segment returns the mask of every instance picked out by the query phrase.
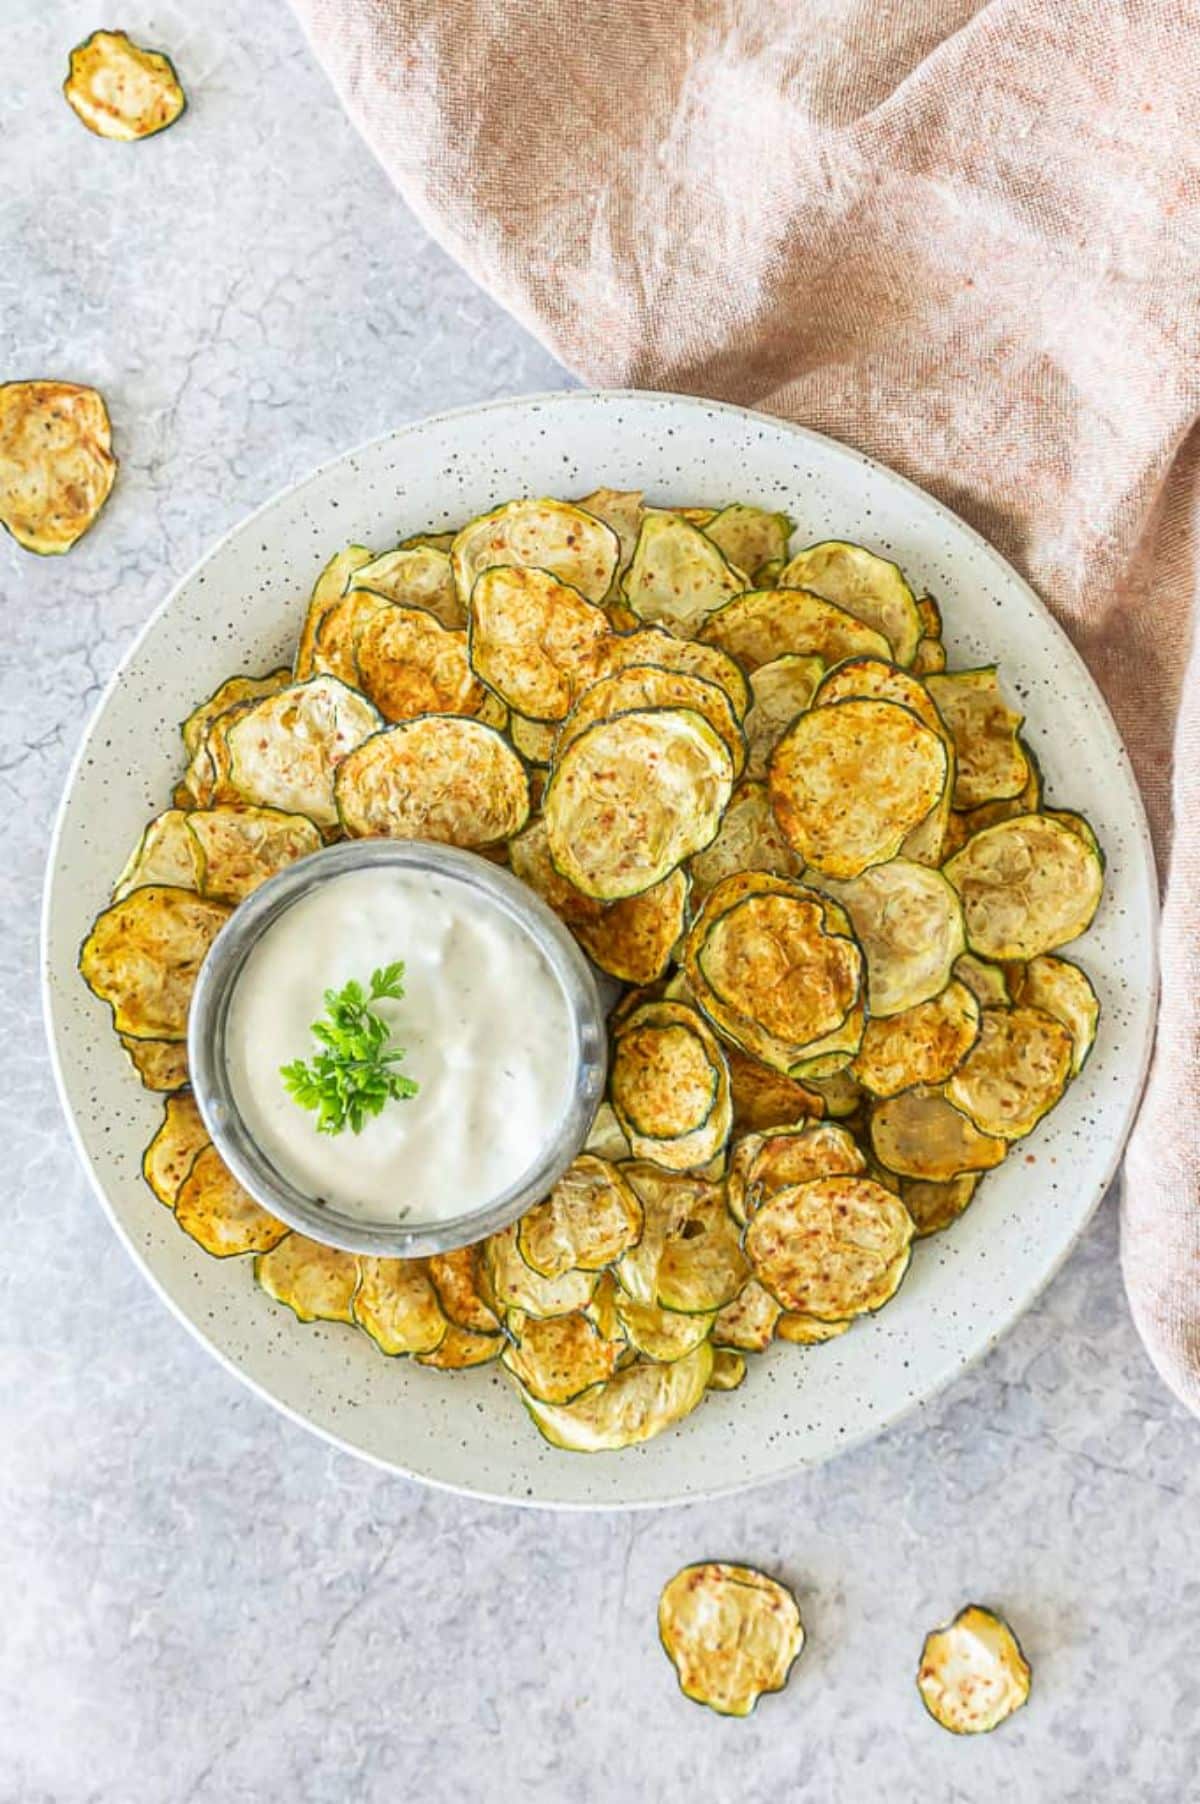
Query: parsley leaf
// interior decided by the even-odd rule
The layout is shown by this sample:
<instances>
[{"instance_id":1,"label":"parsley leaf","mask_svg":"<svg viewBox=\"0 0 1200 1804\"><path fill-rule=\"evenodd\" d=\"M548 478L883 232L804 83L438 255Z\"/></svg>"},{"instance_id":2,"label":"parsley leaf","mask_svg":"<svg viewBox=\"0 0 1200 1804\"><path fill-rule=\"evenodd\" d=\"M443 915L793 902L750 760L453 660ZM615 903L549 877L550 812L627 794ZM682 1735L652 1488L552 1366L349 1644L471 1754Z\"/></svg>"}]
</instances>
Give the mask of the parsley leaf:
<instances>
[{"instance_id":1,"label":"parsley leaf","mask_svg":"<svg viewBox=\"0 0 1200 1804\"><path fill-rule=\"evenodd\" d=\"M320 1048L311 1061L296 1060L279 1068L284 1085L298 1105L317 1114L317 1131L335 1136L348 1126L357 1135L369 1117L377 1116L389 1100L402 1100L417 1095L419 1084L394 1068L406 1056L403 1048L388 1046L391 1029L371 1003L404 998L404 963L399 961L372 972L369 994L357 980L349 980L340 991L325 990L325 1016L310 1029Z\"/></svg>"}]
</instances>

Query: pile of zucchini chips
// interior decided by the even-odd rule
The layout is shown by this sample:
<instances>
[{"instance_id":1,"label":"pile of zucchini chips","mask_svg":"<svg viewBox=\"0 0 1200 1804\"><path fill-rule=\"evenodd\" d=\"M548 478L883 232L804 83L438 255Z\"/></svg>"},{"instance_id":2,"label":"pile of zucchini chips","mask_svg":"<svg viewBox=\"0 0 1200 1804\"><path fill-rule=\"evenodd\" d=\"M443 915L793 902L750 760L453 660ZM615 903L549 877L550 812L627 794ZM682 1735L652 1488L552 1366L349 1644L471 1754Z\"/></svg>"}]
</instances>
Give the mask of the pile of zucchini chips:
<instances>
[{"instance_id":1,"label":"pile of zucchini chips","mask_svg":"<svg viewBox=\"0 0 1200 1804\"><path fill-rule=\"evenodd\" d=\"M421 534L380 555L352 544L327 564L304 615L293 668L229 677L182 726L187 765L171 807L148 825L80 959L145 1085L171 1094L144 1163L147 1180L187 1233L214 1256L252 1254L258 1284L302 1318L357 1324L387 1353L454 1370L499 1359L542 1433L558 1447L588 1452L646 1441L746 1375L746 1359L777 1339L808 1347L841 1335L897 1292L916 1238L945 1228L969 1205L980 1181L1058 1100L1088 1054L1099 1010L1087 976L1056 952L1088 927L1101 897L1104 859L1085 820L1044 804L1037 765L991 667L948 672L937 604L914 594L896 565L854 544L827 540L790 555L790 520L752 506L656 508L634 493L600 489L582 501L511 500L456 532ZM355 1257L311 1243L259 1209L222 1166L188 1093L185 1041L190 988L208 946L231 910L271 873L327 841L367 835L447 841L506 864L556 911L597 966L625 987L611 1018L610 1090L587 1147L552 1192L516 1225L467 1250L416 1262Z\"/></svg>"}]
</instances>

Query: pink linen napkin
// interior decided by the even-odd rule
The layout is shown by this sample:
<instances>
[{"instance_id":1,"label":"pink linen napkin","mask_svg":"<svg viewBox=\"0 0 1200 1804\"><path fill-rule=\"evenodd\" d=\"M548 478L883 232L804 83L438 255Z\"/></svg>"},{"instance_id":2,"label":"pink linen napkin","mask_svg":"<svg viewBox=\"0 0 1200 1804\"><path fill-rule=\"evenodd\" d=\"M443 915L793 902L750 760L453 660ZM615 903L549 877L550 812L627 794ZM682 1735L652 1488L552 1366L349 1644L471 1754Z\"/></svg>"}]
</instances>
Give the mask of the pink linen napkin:
<instances>
[{"instance_id":1,"label":"pink linen napkin","mask_svg":"<svg viewBox=\"0 0 1200 1804\"><path fill-rule=\"evenodd\" d=\"M1178 1395L1200 1412L1200 686L1190 658L1200 541L1200 75L1200 19L1193 0L561 0L292 0L353 119L416 213L440 241L571 368L594 384L659 387L737 401L814 426L864 449L931 490L985 533L1035 585L1074 639L1108 697L1140 774L1166 882L1162 1008L1156 1064L1126 1165L1122 1254L1132 1310L1155 1364Z\"/></svg>"}]
</instances>

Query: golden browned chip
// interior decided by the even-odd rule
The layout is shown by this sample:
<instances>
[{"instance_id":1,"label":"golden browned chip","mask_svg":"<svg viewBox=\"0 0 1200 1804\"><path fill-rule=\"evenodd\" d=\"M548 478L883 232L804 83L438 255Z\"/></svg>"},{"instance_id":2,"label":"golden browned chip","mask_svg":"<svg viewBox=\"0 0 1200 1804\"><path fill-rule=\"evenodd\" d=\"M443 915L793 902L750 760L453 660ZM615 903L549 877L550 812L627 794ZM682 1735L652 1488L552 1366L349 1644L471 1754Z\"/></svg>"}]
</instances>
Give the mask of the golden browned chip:
<instances>
[{"instance_id":1,"label":"golden browned chip","mask_svg":"<svg viewBox=\"0 0 1200 1804\"><path fill-rule=\"evenodd\" d=\"M437 841L468 848L487 846L516 835L526 823L530 806L528 778L519 757L498 732L476 720L454 716L429 715L395 726L365 741L338 769L335 788L338 811L345 831L353 837L394 837Z\"/></svg>"},{"instance_id":2,"label":"golden browned chip","mask_svg":"<svg viewBox=\"0 0 1200 1804\"><path fill-rule=\"evenodd\" d=\"M713 1350L706 1340L681 1358L660 1362L638 1360L618 1370L610 1380L589 1390L583 1397L568 1405L547 1405L521 1393L531 1419L546 1440L562 1450L583 1453L613 1451L648 1441L683 1419L703 1400L713 1365Z\"/></svg>"},{"instance_id":3,"label":"golden browned chip","mask_svg":"<svg viewBox=\"0 0 1200 1804\"><path fill-rule=\"evenodd\" d=\"M729 1044L724 1049L729 1070L733 1108L734 1133L741 1134L773 1127L788 1126L806 1119L820 1117L825 1111L824 1099L817 1091L750 1056L735 1045Z\"/></svg>"},{"instance_id":4,"label":"golden browned chip","mask_svg":"<svg viewBox=\"0 0 1200 1804\"><path fill-rule=\"evenodd\" d=\"M917 1676L917 1687L927 1710L939 1725L957 1735L991 1732L1028 1701L1031 1685L1031 1669L1010 1626L992 1611L970 1604L949 1624L926 1635Z\"/></svg>"},{"instance_id":5,"label":"golden browned chip","mask_svg":"<svg viewBox=\"0 0 1200 1804\"><path fill-rule=\"evenodd\" d=\"M506 1369L521 1385L526 1395L540 1402L555 1405L569 1404L593 1387L612 1377L626 1345L624 1338L606 1339L591 1319L582 1312L545 1319L515 1309L509 1312L506 1324L508 1335L500 1358Z\"/></svg>"},{"instance_id":6,"label":"golden browned chip","mask_svg":"<svg viewBox=\"0 0 1200 1804\"><path fill-rule=\"evenodd\" d=\"M788 844L776 820L764 782L743 781L736 787L725 810L717 835L708 847L694 855L689 865L695 902L702 901L724 878L746 871L763 871L788 878L800 875L802 863Z\"/></svg>"},{"instance_id":7,"label":"golden browned chip","mask_svg":"<svg viewBox=\"0 0 1200 1804\"><path fill-rule=\"evenodd\" d=\"M858 1175L866 1171L867 1161L852 1135L839 1124L822 1121L743 1136L734 1147L726 1182L726 1195L729 1208L739 1222L746 1224L761 1205L780 1190L821 1177Z\"/></svg>"},{"instance_id":8,"label":"golden browned chip","mask_svg":"<svg viewBox=\"0 0 1200 1804\"><path fill-rule=\"evenodd\" d=\"M215 1147L210 1144L199 1149L176 1193L174 1211L177 1224L210 1255L223 1257L265 1252L279 1245L289 1233L288 1228L262 1208L237 1181L221 1159Z\"/></svg>"},{"instance_id":9,"label":"golden browned chip","mask_svg":"<svg viewBox=\"0 0 1200 1804\"><path fill-rule=\"evenodd\" d=\"M867 961L868 1006L873 1015L880 1017L896 1014L940 993L948 982L956 960L965 948L962 908L955 889L940 872L904 858L897 858L871 868L847 883L829 882L827 888L847 910Z\"/></svg>"},{"instance_id":10,"label":"golden browned chip","mask_svg":"<svg viewBox=\"0 0 1200 1804\"><path fill-rule=\"evenodd\" d=\"M949 731L924 684L909 671L892 662L869 656L848 658L831 669L821 680L812 703L818 707L850 699L886 701L905 707L952 747Z\"/></svg>"},{"instance_id":11,"label":"golden browned chip","mask_svg":"<svg viewBox=\"0 0 1200 1804\"><path fill-rule=\"evenodd\" d=\"M1100 1004L1090 981L1080 968L1069 961L1043 954L1017 970L1013 987L1013 1001L1041 1009L1063 1024L1071 1034L1073 1045L1071 1076L1077 1075L1088 1057L1095 1038L1100 1012Z\"/></svg>"},{"instance_id":12,"label":"golden browned chip","mask_svg":"<svg viewBox=\"0 0 1200 1804\"><path fill-rule=\"evenodd\" d=\"M189 1072L186 1041L141 1040L121 1035L121 1042L145 1088L158 1093L178 1091L189 1082Z\"/></svg>"},{"instance_id":13,"label":"golden browned chip","mask_svg":"<svg viewBox=\"0 0 1200 1804\"><path fill-rule=\"evenodd\" d=\"M947 663L947 656L944 644L940 639L924 635L918 643L911 667L913 674L922 677L944 671Z\"/></svg>"},{"instance_id":14,"label":"golden browned chip","mask_svg":"<svg viewBox=\"0 0 1200 1804\"><path fill-rule=\"evenodd\" d=\"M616 1165L586 1152L577 1158L558 1181L548 1198L531 1209L518 1223L517 1246L522 1257L535 1273L546 1279L560 1278L572 1269L597 1270L610 1264L641 1238L642 1204Z\"/></svg>"},{"instance_id":15,"label":"golden browned chip","mask_svg":"<svg viewBox=\"0 0 1200 1804\"><path fill-rule=\"evenodd\" d=\"M470 666L466 631L448 629L424 609L391 604L372 615L358 632L355 651L358 684L387 721L396 722L431 713L478 715L486 693Z\"/></svg>"},{"instance_id":16,"label":"golden browned chip","mask_svg":"<svg viewBox=\"0 0 1200 1804\"><path fill-rule=\"evenodd\" d=\"M113 899L119 900L136 889L150 885L161 885L192 890L200 890L200 863L196 844L188 830L188 814L183 810L173 808L156 817L143 831L114 888Z\"/></svg>"},{"instance_id":17,"label":"golden browned chip","mask_svg":"<svg viewBox=\"0 0 1200 1804\"><path fill-rule=\"evenodd\" d=\"M63 84L64 96L83 124L97 136L125 142L137 141L159 133L174 124L186 108L186 98L171 60L164 54L146 49L133 42L124 31L97 30L70 52L68 75Z\"/></svg>"},{"instance_id":18,"label":"golden browned chip","mask_svg":"<svg viewBox=\"0 0 1200 1804\"><path fill-rule=\"evenodd\" d=\"M961 1175L987 1170L1001 1163L1008 1150L1005 1140L982 1134L938 1089L918 1087L876 1104L871 1113L870 1132L874 1155L885 1168L899 1176L943 1183Z\"/></svg>"},{"instance_id":19,"label":"golden browned chip","mask_svg":"<svg viewBox=\"0 0 1200 1804\"><path fill-rule=\"evenodd\" d=\"M548 722L533 721L515 713L510 716L509 735L515 748L528 763L544 768L550 764L557 740L557 724Z\"/></svg>"},{"instance_id":20,"label":"golden browned chip","mask_svg":"<svg viewBox=\"0 0 1200 1804\"><path fill-rule=\"evenodd\" d=\"M452 1371L473 1369L497 1359L504 1345L504 1337L499 1334L480 1334L451 1323L440 1345L431 1352L416 1355L417 1364L435 1369Z\"/></svg>"},{"instance_id":21,"label":"golden browned chip","mask_svg":"<svg viewBox=\"0 0 1200 1804\"><path fill-rule=\"evenodd\" d=\"M430 1353L440 1346L449 1328L425 1261L363 1256L358 1261L358 1280L350 1302L353 1321L364 1330L382 1352L389 1356Z\"/></svg>"},{"instance_id":22,"label":"golden browned chip","mask_svg":"<svg viewBox=\"0 0 1200 1804\"><path fill-rule=\"evenodd\" d=\"M723 508L702 527L705 535L715 543L729 563L741 572L758 573L765 564L778 562L781 566L786 557L793 524L788 515L741 503L733 503Z\"/></svg>"},{"instance_id":23,"label":"golden browned chip","mask_svg":"<svg viewBox=\"0 0 1200 1804\"><path fill-rule=\"evenodd\" d=\"M685 1357L706 1341L715 1318L715 1312L685 1313L635 1301L616 1286L614 1293L614 1318L629 1347L645 1359L658 1362L669 1362Z\"/></svg>"},{"instance_id":24,"label":"golden browned chip","mask_svg":"<svg viewBox=\"0 0 1200 1804\"><path fill-rule=\"evenodd\" d=\"M294 665L294 677L297 682L305 681L315 673L315 658L318 634L325 619L341 600L354 573L372 561L372 553L363 546L352 544L333 556L323 568L313 589L302 627Z\"/></svg>"},{"instance_id":25,"label":"golden browned chip","mask_svg":"<svg viewBox=\"0 0 1200 1804\"><path fill-rule=\"evenodd\" d=\"M352 1306L359 1276L359 1262L357 1256L319 1243L293 1231L267 1251L259 1254L254 1263L254 1278L267 1295L290 1308L302 1322L323 1321L351 1324L354 1319Z\"/></svg>"},{"instance_id":26,"label":"golden browned chip","mask_svg":"<svg viewBox=\"0 0 1200 1804\"><path fill-rule=\"evenodd\" d=\"M905 708L890 702L851 699L812 710L798 718L771 754L768 784L774 810L788 841L804 860L829 877L849 878L896 855L907 834L920 824L942 798L948 777L947 751L941 738Z\"/></svg>"},{"instance_id":27,"label":"golden browned chip","mask_svg":"<svg viewBox=\"0 0 1200 1804\"><path fill-rule=\"evenodd\" d=\"M957 756L952 801L956 809L971 809L988 802L1020 795L1029 779L1030 771L1018 735L1024 718L1008 706L1001 692L995 666L928 676L927 687L953 738Z\"/></svg>"},{"instance_id":28,"label":"golden browned chip","mask_svg":"<svg viewBox=\"0 0 1200 1804\"><path fill-rule=\"evenodd\" d=\"M657 709L683 709L698 713L719 734L729 753L735 779L741 774L746 758L746 742L727 693L708 679L658 666L628 666L591 684L560 728L555 755L560 759L569 745L593 723L629 712Z\"/></svg>"},{"instance_id":29,"label":"golden browned chip","mask_svg":"<svg viewBox=\"0 0 1200 1804\"><path fill-rule=\"evenodd\" d=\"M453 530L416 533L401 540L399 549L403 550L428 546L449 553L457 534L457 530Z\"/></svg>"},{"instance_id":30,"label":"golden browned chip","mask_svg":"<svg viewBox=\"0 0 1200 1804\"><path fill-rule=\"evenodd\" d=\"M595 515L570 504L552 499L513 500L468 523L455 537L450 553L456 586L461 600L468 608L476 580L485 569L497 566L522 566L538 568L572 586L591 601L600 602L608 595L620 552L616 533Z\"/></svg>"},{"instance_id":31,"label":"golden browned chip","mask_svg":"<svg viewBox=\"0 0 1200 1804\"><path fill-rule=\"evenodd\" d=\"M598 1272L572 1268L552 1278L543 1277L528 1264L519 1251L517 1226L513 1225L490 1236L484 1244L483 1257L488 1284L499 1311L504 1314L511 1309L520 1309L531 1315L548 1318L584 1309L592 1300L598 1281Z\"/></svg>"},{"instance_id":32,"label":"golden browned chip","mask_svg":"<svg viewBox=\"0 0 1200 1804\"><path fill-rule=\"evenodd\" d=\"M551 860L544 821L537 819L509 843L510 865L515 874L532 887L569 927L584 949L599 967L622 981L638 985L652 984L664 971L685 924L689 880L684 872L678 870L644 893L605 905L581 894L557 872Z\"/></svg>"},{"instance_id":33,"label":"golden browned chip","mask_svg":"<svg viewBox=\"0 0 1200 1804\"><path fill-rule=\"evenodd\" d=\"M135 890L100 914L80 951L79 970L93 992L112 1007L117 1032L138 1039L176 1041L186 1038L188 1008L194 983L205 954L231 911L224 905L179 888L151 884Z\"/></svg>"},{"instance_id":34,"label":"golden browned chip","mask_svg":"<svg viewBox=\"0 0 1200 1804\"><path fill-rule=\"evenodd\" d=\"M242 809L224 808L192 811L183 817L199 851L201 893L236 905L261 884L295 861L320 849L323 842L319 830L309 818L268 808L247 807Z\"/></svg>"},{"instance_id":35,"label":"golden browned chip","mask_svg":"<svg viewBox=\"0 0 1200 1804\"><path fill-rule=\"evenodd\" d=\"M658 627L641 627L620 633L605 643L599 656L597 675L610 675L628 667L648 665L699 677L714 684L726 694L738 719L743 717L750 703L750 691L747 678L735 660L715 646L678 638Z\"/></svg>"},{"instance_id":36,"label":"golden browned chip","mask_svg":"<svg viewBox=\"0 0 1200 1804\"><path fill-rule=\"evenodd\" d=\"M481 1244L472 1245L430 1257L428 1264L429 1274L437 1291L442 1310L454 1325L478 1334L498 1334L501 1325L484 1268L483 1251Z\"/></svg>"},{"instance_id":37,"label":"golden browned chip","mask_svg":"<svg viewBox=\"0 0 1200 1804\"><path fill-rule=\"evenodd\" d=\"M789 654L757 667L751 676L752 703L745 720L745 732L748 749L747 772L752 779L765 778L770 754L797 716L809 708L825 667L821 659L805 655Z\"/></svg>"},{"instance_id":38,"label":"golden browned chip","mask_svg":"<svg viewBox=\"0 0 1200 1804\"><path fill-rule=\"evenodd\" d=\"M658 1623L662 1646L676 1669L683 1695L723 1715L748 1717L762 1694L782 1690L805 1641L804 1632L795 1599L785 1587L754 1568L711 1562L685 1567L665 1585L659 1601Z\"/></svg>"},{"instance_id":39,"label":"golden browned chip","mask_svg":"<svg viewBox=\"0 0 1200 1804\"><path fill-rule=\"evenodd\" d=\"M556 868L579 890L602 900L616 900L648 890L713 839L732 789L732 765L727 747L705 720L691 711L664 709L629 713L591 725L556 760L543 804L551 854Z\"/></svg>"},{"instance_id":40,"label":"golden browned chip","mask_svg":"<svg viewBox=\"0 0 1200 1804\"><path fill-rule=\"evenodd\" d=\"M118 464L111 447L111 425L103 398L93 388L54 380L29 380L0 383L0 522L23 548L44 556L65 553L94 524L112 489Z\"/></svg>"},{"instance_id":41,"label":"golden browned chip","mask_svg":"<svg viewBox=\"0 0 1200 1804\"><path fill-rule=\"evenodd\" d=\"M678 514L649 510L644 516L633 558L623 580L623 592L628 605L641 620L661 625L680 638L692 639L708 616L748 587L749 577L732 566L705 533Z\"/></svg>"},{"instance_id":42,"label":"golden browned chip","mask_svg":"<svg viewBox=\"0 0 1200 1804\"><path fill-rule=\"evenodd\" d=\"M818 1178L777 1191L756 1210L746 1230L745 1248L756 1277L786 1309L835 1322L882 1307L897 1290L909 1262L913 1223L901 1200L877 1182L860 1174Z\"/></svg>"},{"instance_id":43,"label":"golden browned chip","mask_svg":"<svg viewBox=\"0 0 1200 1804\"><path fill-rule=\"evenodd\" d=\"M852 1320L829 1321L825 1322L803 1312L785 1311L780 1314L775 1330L775 1338L790 1344L808 1346L821 1344L841 1336L852 1326Z\"/></svg>"},{"instance_id":44,"label":"golden browned chip","mask_svg":"<svg viewBox=\"0 0 1200 1804\"><path fill-rule=\"evenodd\" d=\"M616 1164L629 1160L630 1152L627 1140L617 1121L610 1104L603 1102L599 1105L583 1151Z\"/></svg>"},{"instance_id":45,"label":"golden browned chip","mask_svg":"<svg viewBox=\"0 0 1200 1804\"><path fill-rule=\"evenodd\" d=\"M605 522L617 536L620 548L617 566L606 600L619 596L620 580L632 558L643 518L644 495L642 490L625 491L601 487L579 499L576 505Z\"/></svg>"},{"instance_id":46,"label":"golden browned chip","mask_svg":"<svg viewBox=\"0 0 1200 1804\"><path fill-rule=\"evenodd\" d=\"M368 589L353 586L325 612L317 628L311 663L312 674L330 674L351 687L360 687L360 678L357 658L358 642L366 625L379 615L388 613L394 605L389 599Z\"/></svg>"},{"instance_id":47,"label":"golden browned chip","mask_svg":"<svg viewBox=\"0 0 1200 1804\"><path fill-rule=\"evenodd\" d=\"M949 1078L968 1054L980 1031L980 1008L974 996L964 983L952 979L940 993L888 1018L872 1018L866 1023L860 1047L849 1068L855 1079L872 1094L885 1099L915 1086L939 1085Z\"/></svg>"},{"instance_id":48,"label":"golden browned chip","mask_svg":"<svg viewBox=\"0 0 1200 1804\"><path fill-rule=\"evenodd\" d=\"M983 958L1027 961L1067 943L1085 931L1095 914L1103 889L1103 862L1093 846L1071 829L1045 815L1023 815L975 834L944 869L962 897L969 949Z\"/></svg>"},{"instance_id":49,"label":"golden browned chip","mask_svg":"<svg viewBox=\"0 0 1200 1804\"><path fill-rule=\"evenodd\" d=\"M738 1225L727 1209L722 1186L701 1177L670 1172L653 1163L635 1160L622 1170L643 1204L644 1218L640 1242L624 1253L613 1269L621 1289L634 1301L688 1314L711 1314L738 1295L750 1273L741 1249Z\"/></svg>"},{"instance_id":50,"label":"golden browned chip","mask_svg":"<svg viewBox=\"0 0 1200 1804\"><path fill-rule=\"evenodd\" d=\"M332 677L321 674L221 716L216 725L228 755L228 784L234 795L247 803L305 816L322 828L335 826L338 816L334 796L334 777L347 754L378 730L381 716L364 696Z\"/></svg>"},{"instance_id":51,"label":"golden browned chip","mask_svg":"<svg viewBox=\"0 0 1200 1804\"><path fill-rule=\"evenodd\" d=\"M470 599L470 660L475 673L513 709L533 721L551 722L563 720L595 673L597 655L612 633L604 610L546 571L518 566L498 566L481 572Z\"/></svg>"},{"instance_id":52,"label":"golden browned chip","mask_svg":"<svg viewBox=\"0 0 1200 1804\"><path fill-rule=\"evenodd\" d=\"M457 594L448 550L426 541L418 544L408 543L361 566L350 578L348 593L360 588L373 591L376 595L403 606L417 606L426 609L448 628L460 628L466 626L466 612Z\"/></svg>"},{"instance_id":53,"label":"golden browned chip","mask_svg":"<svg viewBox=\"0 0 1200 1804\"><path fill-rule=\"evenodd\" d=\"M741 1353L725 1348L714 1348L712 1369L708 1381L708 1389L717 1392L729 1392L739 1389L747 1376L747 1363Z\"/></svg>"},{"instance_id":54,"label":"golden browned chip","mask_svg":"<svg viewBox=\"0 0 1200 1804\"><path fill-rule=\"evenodd\" d=\"M728 1347L743 1351L762 1352L771 1344L781 1312L781 1305L752 1277L744 1285L736 1297L719 1311L711 1326L711 1337L714 1347Z\"/></svg>"},{"instance_id":55,"label":"golden browned chip","mask_svg":"<svg viewBox=\"0 0 1200 1804\"><path fill-rule=\"evenodd\" d=\"M979 1035L972 1049L946 1084L946 1098L984 1134L1008 1140L1024 1137L1060 1098L1070 1078L1074 1044L1070 1031L1059 1021L1035 1006L983 1011Z\"/></svg>"},{"instance_id":56,"label":"golden browned chip","mask_svg":"<svg viewBox=\"0 0 1200 1804\"><path fill-rule=\"evenodd\" d=\"M910 666L923 630L915 598L897 565L853 543L831 540L808 546L786 564L779 578L779 586L792 586L809 591L838 606L884 636L898 664Z\"/></svg>"},{"instance_id":57,"label":"golden browned chip","mask_svg":"<svg viewBox=\"0 0 1200 1804\"><path fill-rule=\"evenodd\" d=\"M1004 967L968 952L963 954L955 961L954 976L971 990L981 1008L1008 1006L1015 998L1011 991Z\"/></svg>"},{"instance_id":58,"label":"golden browned chip","mask_svg":"<svg viewBox=\"0 0 1200 1804\"><path fill-rule=\"evenodd\" d=\"M207 700L200 704L183 722L180 730L189 759L194 757L215 721L237 704L260 699L289 685L292 680L291 668L281 667L260 678L238 674L224 680Z\"/></svg>"},{"instance_id":59,"label":"golden browned chip","mask_svg":"<svg viewBox=\"0 0 1200 1804\"><path fill-rule=\"evenodd\" d=\"M786 655L819 656L828 666L859 654L890 660L890 643L879 633L839 607L799 588L753 589L727 603L706 621L698 634L702 641L726 651L748 672Z\"/></svg>"},{"instance_id":60,"label":"golden browned chip","mask_svg":"<svg viewBox=\"0 0 1200 1804\"><path fill-rule=\"evenodd\" d=\"M191 1091L168 1097L161 1124L145 1151L142 1163L143 1176L156 1197L168 1207L173 1207L181 1187L200 1151L210 1143L209 1135Z\"/></svg>"},{"instance_id":61,"label":"golden browned chip","mask_svg":"<svg viewBox=\"0 0 1200 1804\"><path fill-rule=\"evenodd\" d=\"M835 1119L845 1119L854 1115L864 1102L864 1093L845 1067L822 1077L809 1077L806 1081L807 1085L823 1102L826 1115Z\"/></svg>"},{"instance_id":62,"label":"golden browned chip","mask_svg":"<svg viewBox=\"0 0 1200 1804\"><path fill-rule=\"evenodd\" d=\"M614 1111L635 1155L676 1171L693 1170L705 1165L723 1149L731 1131L732 1111L727 1064L718 1041L698 1011L681 1003L651 1002L636 1008L621 1021L614 1032L609 1091Z\"/></svg>"},{"instance_id":63,"label":"golden browned chip","mask_svg":"<svg viewBox=\"0 0 1200 1804\"><path fill-rule=\"evenodd\" d=\"M979 1173L966 1173L942 1182L904 1178L901 1183L901 1194L914 1222L917 1237L925 1237L946 1228L963 1213L975 1194L980 1181Z\"/></svg>"}]
</instances>

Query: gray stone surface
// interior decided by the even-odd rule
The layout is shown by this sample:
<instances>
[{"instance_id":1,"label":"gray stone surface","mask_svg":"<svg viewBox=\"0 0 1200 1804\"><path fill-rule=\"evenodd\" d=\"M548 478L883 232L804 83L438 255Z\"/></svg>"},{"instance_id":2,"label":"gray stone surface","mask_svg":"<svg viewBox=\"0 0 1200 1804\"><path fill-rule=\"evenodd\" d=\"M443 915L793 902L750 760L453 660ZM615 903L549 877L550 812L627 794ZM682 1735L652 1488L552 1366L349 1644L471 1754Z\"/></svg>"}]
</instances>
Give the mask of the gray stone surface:
<instances>
[{"instance_id":1,"label":"gray stone surface","mask_svg":"<svg viewBox=\"0 0 1200 1804\"><path fill-rule=\"evenodd\" d=\"M239 516L320 460L409 416L479 398L563 384L563 373L424 238L344 121L281 0L133 10L122 22L175 50L193 102L180 128L142 147L106 145L85 134L57 98L66 49L98 21L76 0L0 0L0 377L47 372L97 382L111 401L124 468L102 524L66 561L41 563L1 545L0 773L7 830L0 876L7 1247L0 1269L0 1801L4 1804L254 1804L475 1798L592 1801L954 1801L999 1796L1018 1804L1172 1804L1196 1798L1200 1748L1195 1632L1200 1615L1200 1432L1159 1386L1132 1331L1120 1289L1111 1201L1062 1275L989 1360L902 1429L826 1468L720 1506L594 1519L508 1511L432 1493L353 1462L277 1416L206 1358L137 1277L87 1190L61 1120L37 1023L36 921L48 826L75 739L121 649L172 580ZM682 1701L653 1634L658 1587L682 1561L713 1554L762 1562L796 1583L811 1639L789 1689L746 1724L722 1723ZM973 1596L1005 1605L1037 1671L1032 1706L994 1738L970 1745L946 1738L924 1717L910 1682L923 1630Z\"/></svg>"}]
</instances>

